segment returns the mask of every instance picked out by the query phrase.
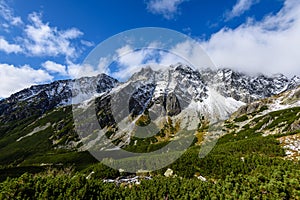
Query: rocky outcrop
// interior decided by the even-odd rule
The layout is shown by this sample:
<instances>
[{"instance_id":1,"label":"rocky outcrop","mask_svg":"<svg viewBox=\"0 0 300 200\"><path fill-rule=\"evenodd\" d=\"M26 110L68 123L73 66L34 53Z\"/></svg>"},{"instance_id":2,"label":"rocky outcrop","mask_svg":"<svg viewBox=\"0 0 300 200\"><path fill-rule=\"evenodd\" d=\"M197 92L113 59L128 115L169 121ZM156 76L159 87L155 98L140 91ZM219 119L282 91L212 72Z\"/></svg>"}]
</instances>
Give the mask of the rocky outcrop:
<instances>
[{"instance_id":1,"label":"rocky outcrop","mask_svg":"<svg viewBox=\"0 0 300 200\"><path fill-rule=\"evenodd\" d=\"M294 122L290 125L290 131L299 131L300 129L300 119Z\"/></svg>"},{"instance_id":2,"label":"rocky outcrop","mask_svg":"<svg viewBox=\"0 0 300 200\"><path fill-rule=\"evenodd\" d=\"M167 95L166 102L166 109L167 113L169 116L173 116L179 114L181 111L180 104L175 94L173 93L171 93Z\"/></svg>"}]
</instances>

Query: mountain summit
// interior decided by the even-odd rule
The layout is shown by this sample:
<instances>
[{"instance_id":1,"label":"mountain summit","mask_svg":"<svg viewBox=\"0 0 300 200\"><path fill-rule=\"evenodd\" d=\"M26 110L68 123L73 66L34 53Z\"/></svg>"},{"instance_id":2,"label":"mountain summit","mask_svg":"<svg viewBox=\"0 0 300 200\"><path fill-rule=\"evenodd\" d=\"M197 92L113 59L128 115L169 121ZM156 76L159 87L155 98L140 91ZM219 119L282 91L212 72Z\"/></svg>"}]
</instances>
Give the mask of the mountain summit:
<instances>
[{"instance_id":1,"label":"mountain summit","mask_svg":"<svg viewBox=\"0 0 300 200\"><path fill-rule=\"evenodd\" d=\"M63 80L43 85L38 85L30 87L12 95L8 98L0 100L0 122L8 122L14 120L18 120L35 115L40 116L44 113L56 107L67 105L75 104L99 94L109 91L118 86L135 82L138 80L153 84L138 89L139 86L135 86L138 91L149 90L154 100L162 97L170 95L175 91L178 93L177 98L182 98L189 101L198 102L205 102L201 104L206 105L204 109L212 109L212 107L218 106L218 102L211 102L221 98L223 104L229 105L227 110L223 113L217 113L223 117L228 116L244 103L249 103L253 101L271 96L294 88L300 84L300 78L296 76L291 79L289 79L283 75L278 75L269 77L262 75L254 77L228 69L223 69L213 70L209 69L198 71L186 65L178 63L162 70L154 71L151 67L143 68L132 76L126 83L120 83L115 79L107 75L103 74L93 77L85 77L75 80ZM142 93L134 92L135 98L143 97ZM208 111L212 113L216 111Z\"/></svg>"}]
</instances>

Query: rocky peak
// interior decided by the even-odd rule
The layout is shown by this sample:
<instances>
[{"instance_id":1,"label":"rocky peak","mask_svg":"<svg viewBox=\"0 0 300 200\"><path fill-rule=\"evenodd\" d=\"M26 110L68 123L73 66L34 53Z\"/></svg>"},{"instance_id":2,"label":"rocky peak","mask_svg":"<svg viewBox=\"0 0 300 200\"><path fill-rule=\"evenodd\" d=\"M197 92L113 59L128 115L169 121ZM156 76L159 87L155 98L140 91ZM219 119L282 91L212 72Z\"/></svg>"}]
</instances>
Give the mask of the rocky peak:
<instances>
[{"instance_id":1,"label":"rocky peak","mask_svg":"<svg viewBox=\"0 0 300 200\"><path fill-rule=\"evenodd\" d=\"M289 91L291 89L293 89L300 85L300 77L298 76L293 76L288 86Z\"/></svg>"},{"instance_id":2,"label":"rocky peak","mask_svg":"<svg viewBox=\"0 0 300 200\"><path fill-rule=\"evenodd\" d=\"M131 76L130 80L135 81L133 80L149 79L150 77L151 81L155 73L150 66L145 66L147 67L144 67L139 71L135 73Z\"/></svg>"},{"instance_id":3,"label":"rocky peak","mask_svg":"<svg viewBox=\"0 0 300 200\"><path fill-rule=\"evenodd\" d=\"M239 101L247 103L263 98L269 97L275 94L278 94L291 88L296 86L291 85L299 85L299 83L292 84L293 80L289 80L288 78L281 74L276 74L269 77L260 73L258 76L250 76L243 73L237 72L230 69L224 68L225 69L212 70L210 69L202 70L201 73L208 85L212 87L224 96L227 97L231 97Z\"/></svg>"},{"instance_id":4,"label":"rocky peak","mask_svg":"<svg viewBox=\"0 0 300 200\"><path fill-rule=\"evenodd\" d=\"M176 71L181 72L183 74L191 74L195 72L195 70L194 70L189 66L185 64L179 63L175 64L177 65L171 65L170 68L175 70Z\"/></svg>"},{"instance_id":5,"label":"rocky peak","mask_svg":"<svg viewBox=\"0 0 300 200\"><path fill-rule=\"evenodd\" d=\"M141 81L147 80L146 82L152 83L154 88L153 96L156 98L159 98L170 93L176 93L187 97L192 97L195 101L204 100L202 99L205 95L206 90L207 91L205 83L203 81L199 71L195 70L188 66L179 63L169 67L155 71L150 68L143 69L138 73L132 76L134 77L130 79L129 78L129 82L136 81Z\"/></svg>"},{"instance_id":6,"label":"rocky peak","mask_svg":"<svg viewBox=\"0 0 300 200\"><path fill-rule=\"evenodd\" d=\"M61 80L52 82L52 83L40 85L35 85L14 94L7 98L0 101L0 122L8 122L12 120L16 120L36 115L39 116L47 111L52 109L58 106L68 105L79 102L85 95L85 98L90 98L93 94L105 92L112 89L118 82L117 80L110 77L104 74L99 75L94 77L85 77L74 80Z\"/></svg>"}]
</instances>

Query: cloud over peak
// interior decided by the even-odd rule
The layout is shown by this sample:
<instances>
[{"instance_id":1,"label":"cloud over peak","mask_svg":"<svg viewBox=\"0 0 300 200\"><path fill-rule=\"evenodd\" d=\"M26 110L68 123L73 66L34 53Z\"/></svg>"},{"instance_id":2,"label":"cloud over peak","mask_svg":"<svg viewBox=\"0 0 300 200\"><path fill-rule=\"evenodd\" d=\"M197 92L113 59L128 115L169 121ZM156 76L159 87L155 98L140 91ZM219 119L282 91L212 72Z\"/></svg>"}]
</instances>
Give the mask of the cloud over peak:
<instances>
[{"instance_id":1,"label":"cloud over peak","mask_svg":"<svg viewBox=\"0 0 300 200\"><path fill-rule=\"evenodd\" d=\"M269 74L282 73L291 76L300 74L300 59L299 55L300 37L300 3L296 0L285 0L283 8L277 13L266 16L262 21L249 20L235 29L224 28L212 35L210 39L202 42L202 45L214 62L219 66L228 67L252 73L264 73Z\"/></svg>"}]
</instances>

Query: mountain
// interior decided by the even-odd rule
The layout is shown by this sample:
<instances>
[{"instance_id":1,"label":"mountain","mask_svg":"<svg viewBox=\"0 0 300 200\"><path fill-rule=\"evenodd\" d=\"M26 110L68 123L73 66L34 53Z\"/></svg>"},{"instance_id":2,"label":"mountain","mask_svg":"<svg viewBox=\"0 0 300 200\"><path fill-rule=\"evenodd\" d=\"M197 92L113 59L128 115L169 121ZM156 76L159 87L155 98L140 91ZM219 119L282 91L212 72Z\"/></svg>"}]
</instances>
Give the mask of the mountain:
<instances>
[{"instance_id":1,"label":"mountain","mask_svg":"<svg viewBox=\"0 0 300 200\"><path fill-rule=\"evenodd\" d=\"M66 80L56 81L52 83L43 85L36 85L29 88L23 90L12 95L8 98L0 100L0 122L5 123L15 120L19 120L30 117L34 116L38 117L50 110L59 107L69 105L80 102L84 98L90 98L96 93L100 93L108 91L112 89L118 82L117 80L110 77L104 74L101 74L95 77L84 77L77 80ZM75 83L80 83L80 88L75 86ZM71 89L76 87L77 88L72 91Z\"/></svg>"},{"instance_id":2,"label":"mountain","mask_svg":"<svg viewBox=\"0 0 300 200\"><path fill-rule=\"evenodd\" d=\"M176 131L178 126L187 127L193 122L193 127L199 132L198 143L201 144L202 131L208 123L220 120L226 120L224 126L230 134L233 130L241 132L244 123L255 124L257 119L250 120L250 115L269 115L257 111L270 109L276 107L277 97L284 96L287 107L282 106L277 109L298 107L299 98L296 91L296 97L289 98L285 96L299 87L299 78L295 77L289 79L282 75L277 75L270 77L262 75L254 77L228 69L208 70L197 71L183 64L177 64L165 69L154 70L150 67L143 68L140 72L135 73L129 80L123 83L107 75L103 74L93 77L86 77L75 80L57 81L49 84L33 86L0 101L0 165L28 166L52 163L74 163L81 165L83 159L89 159L89 163L96 161L84 151L94 144L103 145L104 134L120 147L133 151L143 152L156 149L176 138ZM72 109L77 108L84 113L89 111L96 112L98 127L82 127L88 133L81 133L79 137L75 130ZM153 122L159 128L153 136L153 129L145 131L151 136L145 140L139 139L138 130L130 128L132 124L143 127ZM298 126L293 117L293 123L277 128L278 132L288 133L292 130L291 125L296 131ZM257 102L271 101L264 98L274 98L274 104L263 105ZM121 123L127 132L120 132L116 124ZM89 115L82 115L81 121L89 122ZM247 117L243 115L247 115L248 121L237 122ZM268 131L260 127L259 131ZM102 136L96 131L103 131ZM139 138L144 138L148 136L143 135ZM233 113L232 118L227 118ZM288 127L285 132L283 127Z\"/></svg>"}]
</instances>

